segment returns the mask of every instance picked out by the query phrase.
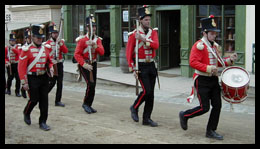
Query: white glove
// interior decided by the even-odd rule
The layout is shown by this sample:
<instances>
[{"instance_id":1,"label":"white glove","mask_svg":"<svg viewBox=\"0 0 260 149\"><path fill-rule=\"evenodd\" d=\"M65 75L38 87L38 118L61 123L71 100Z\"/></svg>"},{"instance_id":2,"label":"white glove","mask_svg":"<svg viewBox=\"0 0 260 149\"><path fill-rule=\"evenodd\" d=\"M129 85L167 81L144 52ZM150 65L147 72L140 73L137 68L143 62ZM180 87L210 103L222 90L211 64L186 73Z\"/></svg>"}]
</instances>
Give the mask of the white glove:
<instances>
[{"instance_id":1,"label":"white glove","mask_svg":"<svg viewBox=\"0 0 260 149\"><path fill-rule=\"evenodd\" d=\"M89 70L87 71L92 71L93 70L93 66L86 63L84 63L83 68Z\"/></svg>"}]
</instances>

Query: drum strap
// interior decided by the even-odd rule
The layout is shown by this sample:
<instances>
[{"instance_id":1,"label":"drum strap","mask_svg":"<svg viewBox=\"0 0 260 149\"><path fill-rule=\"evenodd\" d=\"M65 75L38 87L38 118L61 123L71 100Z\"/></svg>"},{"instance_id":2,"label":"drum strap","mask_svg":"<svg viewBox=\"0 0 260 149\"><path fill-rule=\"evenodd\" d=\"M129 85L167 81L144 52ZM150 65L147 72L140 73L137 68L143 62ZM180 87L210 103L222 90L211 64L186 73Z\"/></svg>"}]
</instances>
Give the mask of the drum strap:
<instances>
[{"instance_id":1,"label":"drum strap","mask_svg":"<svg viewBox=\"0 0 260 149\"><path fill-rule=\"evenodd\" d=\"M223 62L222 58L219 57L216 50L216 53L214 52L209 43L207 39L206 41L205 38L200 39L204 42L213 55L220 63L224 68L226 67L224 61Z\"/></svg>"}]
</instances>

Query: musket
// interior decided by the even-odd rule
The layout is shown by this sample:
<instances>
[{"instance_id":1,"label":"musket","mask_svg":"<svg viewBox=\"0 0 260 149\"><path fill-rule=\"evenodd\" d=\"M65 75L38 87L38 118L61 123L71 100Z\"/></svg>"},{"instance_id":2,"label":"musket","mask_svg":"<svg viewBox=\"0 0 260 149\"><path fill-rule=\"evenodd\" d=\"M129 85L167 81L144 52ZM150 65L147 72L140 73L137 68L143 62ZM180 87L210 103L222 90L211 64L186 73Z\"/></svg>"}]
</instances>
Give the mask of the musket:
<instances>
[{"instance_id":1,"label":"musket","mask_svg":"<svg viewBox=\"0 0 260 149\"><path fill-rule=\"evenodd\" d=\"M55 51L55 57L54 55L55 60L57 60L59 55L58 50L58 42L60 42L62 33L63 25L63 12L61 12L60 24L58 25L60 25L59 28L59 34L56 40ZM57 76L58 76L58 71L57 64L55 64L53 65L54 71L54 75Z\"/></svg>"},{"instance_id":2,"label":"musket","mask_svg":"<svg viewBox=\"0 0 260 149\"><path fill-rule=\"evenodd\" d=\"M90 33L91 31L90 35L90 39L88 39L92 41L93 33L92 19L93 15L90 15L89 19L90 27ZM92 65L92 50L91 52L92 46L89 45L88 47L89 59L89 64ZM93 73L94 72L90 71L90 82L92 82L93 84L94 81L93 77Z\"/></svg>"},{"instance_id":3,"label":"musket","mask_svg":"<svg viewBox=\"0 0 260 149\"><path fill-rule=\"evenodd\" d=\"M139 93L139 87L138 83L139 85L138 81L139 73L138 58L138 50L139 46L138 48L139 43L138 45L138 39L136 39L135 54L136 54L135 59L136 63L135 61L136 65L135 69L137 77L136 80L136 95L140 94ZM140 21L136 20L136 33L138 33L138 30L139 22Z\"/></svg>"}]
</instances>

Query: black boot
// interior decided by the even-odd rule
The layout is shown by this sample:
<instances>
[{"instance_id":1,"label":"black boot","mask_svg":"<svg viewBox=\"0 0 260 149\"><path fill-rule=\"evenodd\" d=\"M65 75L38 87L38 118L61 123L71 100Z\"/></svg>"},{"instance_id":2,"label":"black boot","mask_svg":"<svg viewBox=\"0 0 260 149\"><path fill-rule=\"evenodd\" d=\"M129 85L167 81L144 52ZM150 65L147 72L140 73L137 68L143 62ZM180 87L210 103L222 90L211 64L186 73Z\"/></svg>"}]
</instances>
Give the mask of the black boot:
<instances>
[{"instance_id":1,"label":"black boot","mask_svg":"<svg viewBox=\"0 0 260 149\"><path fill-rule=\"evenodd\" d=\"M45 122L41 122L39 125L39 128L45 131L47 131L51 129L50 126L48 126Z\"/></svg>"},{"instance_id":2,"label":"black boot","mask_svg":"<svg viewBox=\"0 0 260 149\"><path fill-rule=\"evenodd\" d=\"M31 120L30 115L28 115L24 114L24 121L27 125L31 125Z\"/></svg>"},{"instance_id":3,"label":"black boot","mask_svg":"<svg viewBox=\"0 0 260 149\"><path fill-rule=\"evenodd\" d=\"M16 94L16 97L21 97L21 94L18 92L14 93Z\"/></svg>"},{"instance_id":4,"label":"black boot","mask_svg":"<svg viewBox=\"0 0 260 149\"><path fill-rule=\"evenodd\" d=\"M136 122L139 122L138 111L139 110L134 109L133 104L130 108L131 114L132 119Z\"/></svg>"},{"instance_id":5,"label":"black boot","mask_svg":"<svg viewBox=\"0 0 260 149\"><path fill-rule=\"evenodd\" d=\"M92 112L91 108L87 105L85 104L82 105L82 106L86 113L87 112L89 114L93 113Z\"/></svg>"},{"instance_id":6,"label":"black boot","mask_svg":"<svg viewBox=\"0 0 260 149\"><path fill-rule=\"evenodd\" d=\"M150 125L152 127L157 127L159 125L157 123L153 121L149 118L150 119L144 119L143 121L143 125Z\"/></svg>"},{"instance_id":7,"label":"black boot","mask_svg":"<svg viewBox=\"0 0 260 149\"><path fill-rule=\"evenodd\" d=\"M184 117L184 113L182 110L179 114L180 124L183 130L187 130L188 128L187 123L188 119Z\"/></svg>"},{"instance_id":8,"label":"black boot","mask_svg":"<svg viewBox=\"0 0 260 149\"><path fill-rule=\"evenodd\" d=\"M207 130L206 135L206 137L211 138L218 140L223 140L223 136L219 135L219 134L212 130Z\"/></svg>"},{"instance_id":9,"label":"black boot","mask_svg":"<svg viewBox=\"0 0 260 149\"><path fill-rule=\"evenodd\" d=\"M21 89L22 97L27 98L26 92L22 87Z\"/></svg>"},{"instance_id":10,"label":"black boot","mask_svg":"<svg viewBox=\"0 0 260 149\"><path fill-rule=\"evenodd\" d=\"M61 102L55 102L55 106L66 107L64 106L66 105Z\"/></svg>"},{"instance_id":11,"label":"black boot","mask_svg":"<svg viewBox=\"0 0 260 149\"><path fill-rule=\"evenodd\" d=\"M97 110L91 107L90 108L92 113L96 113L97 111Z\"/></svg>"},{"instance_id":12,"label":"black boot","mask_svg":"<svg viewBox=\"0 0 260 149\"><path fill-rule=\"evenodd\" d=\"M11 95L11 90L9 89L7 89L6 94Z\"/></svg>"}]
</instances>

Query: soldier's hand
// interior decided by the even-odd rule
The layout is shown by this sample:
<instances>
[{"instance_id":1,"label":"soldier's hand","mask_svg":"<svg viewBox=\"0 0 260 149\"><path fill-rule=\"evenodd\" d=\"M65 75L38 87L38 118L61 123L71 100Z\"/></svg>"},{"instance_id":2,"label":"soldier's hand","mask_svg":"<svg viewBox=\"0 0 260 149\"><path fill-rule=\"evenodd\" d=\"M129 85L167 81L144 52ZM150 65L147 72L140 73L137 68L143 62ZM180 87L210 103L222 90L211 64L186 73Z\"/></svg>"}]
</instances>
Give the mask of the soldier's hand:
<instances>
[{"instance_id":1,"label":"soldier's hand","mask_svg":"<svg viewBox=\"0 0 260 149\"><path fill-rule=\"evenodd\" d=\"M29 85L26 83L22 85L23 89L27 91L29 90Z\"/></svg>"},{"instance_id":2,"label":"soldier's hand","mask_svg":"<svg viewBox=\"0 0 260 149\"><path fill-rule=\"evenodd\" d=\"M231 61L236 61L237 59L237 53L233 53L233 55L232 53L230 57Z\"/></svg>"},{"instance_id":3,"label":"soldier's hand","mask_svg":"<svg viewBox=\"0 0 260 149\"><path fill-rule=\"evenodd\" d=\"M141 40L145 42L146 41L144 37L142 37L140 33L136 33L135 36L136 39Z\"/></svg>"},{"instance_id":4,"label":"soldier's hand","mask_svg":"<svg viewBox=\"0 0 260 149\"><path fill-rule=\"evenodd\" d=\"M5 65L5 67L9 67L10 65L10 63L8 61Z\"/></svg>"},{"instance_id":5,"label":"soldier's hand","mask_svg":"<svg viewBox=\"0 0 260 149\"><path fill-rule=\"evenodd\" d=\"M217 76L218 72L218 68L216 67L214 68L213 68L211 72L213 76Z\"/></svg>"},{"instance_id":6,"label":"soldier's hand","mask_svg":"<svg viewBox=\"0 0 260 149\"><path fill-rule=\"evenodd\" d=\"M89 46L94 46L95 44L96 43L91 40L89 40L85 43Z\"/></svg>"},{"instance_id":7,"label":"soldier's hand","mask_svg":"<svg viewBox=\"0 0 260 149\"><path fill-rule=\"evenodd\" d=\"M88 70L91 71L93 70L93 66L86 63L84 63L83 68Z\"/></svg>"}]
</instances>

